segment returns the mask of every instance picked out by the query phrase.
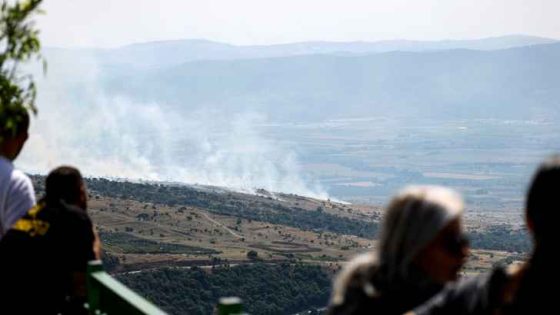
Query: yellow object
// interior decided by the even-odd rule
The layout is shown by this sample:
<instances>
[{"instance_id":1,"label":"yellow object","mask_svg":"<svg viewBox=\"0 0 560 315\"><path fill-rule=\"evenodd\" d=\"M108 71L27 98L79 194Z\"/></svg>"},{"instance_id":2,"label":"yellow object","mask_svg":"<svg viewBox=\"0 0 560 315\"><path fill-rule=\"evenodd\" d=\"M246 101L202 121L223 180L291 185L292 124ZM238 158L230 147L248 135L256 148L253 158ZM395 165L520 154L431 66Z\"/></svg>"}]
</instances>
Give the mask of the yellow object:
<instances>
[{"instance_id":1,"label":"yellow object","mask_svg":"<svg viewBox=\"0 0 560 315\"><path fill-rule=\"evenodd\" d=\"M20 231L29 234L29 236L33 237L38 235L41 236L45 235L48 232L50 225L48 222L41 220L36 217L39 212L44 208L44 204L38 204L30 209L25 217L18 220L12 227L12 229Z\"/></svg>"}]
</instances>

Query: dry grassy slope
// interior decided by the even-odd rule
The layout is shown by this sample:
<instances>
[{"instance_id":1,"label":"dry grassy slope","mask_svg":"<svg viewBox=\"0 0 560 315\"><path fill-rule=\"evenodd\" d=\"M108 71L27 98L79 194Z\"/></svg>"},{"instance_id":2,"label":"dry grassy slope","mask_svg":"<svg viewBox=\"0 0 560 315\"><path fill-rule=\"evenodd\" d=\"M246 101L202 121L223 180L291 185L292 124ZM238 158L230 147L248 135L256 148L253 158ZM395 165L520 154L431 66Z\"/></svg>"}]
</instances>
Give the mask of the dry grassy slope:
<instances>
[{"instance_id":1,"label":"dry grassy slope","mask_svg":"<svg viewBox=\"0 0 560 315\"><path fill-rule=\"evenodd\" d=\"M103 236L105 250L118 258L121 264L120 271L146 269L164 266L208 265L217 259L234 263L250 262L246 254L253 249L261 260L272 261L294 259L326 265L336 269L351 257L375 247L376 242L368 239L352 236L301 230L292 227L242 219L230 216L217 215L199 208L178 206L172 207L156 204L97 196L90 200L90 213L98 229ZM360 211L354 211L354 207L289 195L280 195L270 202L290 203L311 211L320 206L328 213L355 218L364 215L379 214L378 208L362 206ZM479 251L475 250L469 260L465 272L475 273L488 269L495 263L508 257L510 253L494 251ZM168 249L170 244L183 247ZM210 249L218 252L206 252L200 249ZM264 198L247 194L248 198ZM148 244L142 244L143 240L148 240Z\"/></svg>"},{"instance_id":2,"label":"dry grassy slope","mask_svg":"<svg viewBox=\"0 0 560 315\"><path fill-rule=\"evenodd\" d=\"M348 235L300 229L284 225L274 224L225 215L219 215L200 207L168 206L157 203L142 202L133 198L111 198L97 192L90 187L89 211L104 241L104 250L119 259L121 266L120 270L136 270L164 266L182 266L194 264L207 265L218 259L232 263L250 262L246 254L252 250L257 251L259 259L272 262L280 260L293 259L324 264L335 269L354 255L374 248L377 244L374 240ZM275 194L260 189L256 195L234 192L220 187L186 186L186 190L196 190L209 192L205 198L214 198L220 202L239 201L251 208L265 205L270 208L275 205L315 212L320 207L324 213L356 220L379 221L383 210L379 207L367 205L349 205L288 194ZM501 251L473 250L465 269L466 273L476 273L489 268L496 262L518 260L520 255ZM467 214L465 222L469 230L476 230L495 223L495 219L484 214ZM43 189L43 176L32 176L37 193L41 196ZM118 182L108 182L121 186Z\"/></svg>"},{"instance_id":3,"label":"dry grassy slope","mask_svg":"<svg viewBox=\"0 0 560 315\"><path fill-rule=\"evenodd\" d=\"M134 253L115 242L105 242L104 246L107 251L116 255L126 264L133 264L160 261L166 261L171 264L194 260L203 261L216 257L231 260L247 260L247 251L256 250L259 257L266 260L294 258L309 261L336 261L343 260L374 245L374 241L351 236L305 231L290 227L213 214L202 209L191 207L173 207L137 202L139 201L97 197L90 201L90 213L101 234L105 236L126 234L130 236L162 243L184 245L194 247L210 248L219 251L219 254L201 254L193 252L148 254L144 253Z\"/></svg>"}]
</instances>

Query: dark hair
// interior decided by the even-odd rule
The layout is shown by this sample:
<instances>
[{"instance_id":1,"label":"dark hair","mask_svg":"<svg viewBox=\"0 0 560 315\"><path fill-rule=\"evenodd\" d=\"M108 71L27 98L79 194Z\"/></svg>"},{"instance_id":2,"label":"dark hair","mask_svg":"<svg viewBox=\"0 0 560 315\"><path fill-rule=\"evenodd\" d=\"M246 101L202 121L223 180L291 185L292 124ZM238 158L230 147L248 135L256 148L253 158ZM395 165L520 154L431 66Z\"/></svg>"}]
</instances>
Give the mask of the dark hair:
<instances>
[{"instance_id":1,"label":"dark hair","mask_svg":"<svg viewBox=\"0 0 560 315\"><path fill-rule=\"evenodd\" d=\"M82 197L83 191L82 192L83 179L81 174L78 169L68 166L61 166L50 172L46 179L46 194L45 199L47 203L58 203L63 201L69 204L76 204L80 202Z\"/></svg>"},{"instance_id":2,"label":"dark hair","mask_svg":"<svg viewBox=\"0 0 560 315\"><path fill-rule=\"evenodd\" d=\"M30 117L28 111L24 108L20 106L8 106L0 109L0 121L2 122L0 125L0 140L3 138L11 138L15 137L28 130L30 122Z\"/></svg>"},{"instance_id":3,"label":"dark hair","mask_svg":"<svg viewBox=\"0 0 560 315\"><path fill-rule=\"evenodd\" d=\"M540 241L544 238L548 239L556 234L558 224L560 217L560 155L555 155L542 163L539 167L534 176L527 195L526 208L527 218L533 223L533 232L536 239Z\"/></svg>"},{"instance_id":4,"label":"dark hair","mask_svg":"<svg viewBox=\"0 0 560 315\"><path fill-rule=\"evenodd\" d=\"M528 191L526 205L526 214L533 226L533 234L536 241L534 251L530 258L529 263L524 270L512 303L505 308L504 314L518 314L541 313L546 307L550 307L556 302L542 291L542 284L550 280L551 275L555 273L557 268L556 259L558 235L558 220L560 216L560 155L555 155L541 163L534 176Z\"/></svg>"}]
</instances>

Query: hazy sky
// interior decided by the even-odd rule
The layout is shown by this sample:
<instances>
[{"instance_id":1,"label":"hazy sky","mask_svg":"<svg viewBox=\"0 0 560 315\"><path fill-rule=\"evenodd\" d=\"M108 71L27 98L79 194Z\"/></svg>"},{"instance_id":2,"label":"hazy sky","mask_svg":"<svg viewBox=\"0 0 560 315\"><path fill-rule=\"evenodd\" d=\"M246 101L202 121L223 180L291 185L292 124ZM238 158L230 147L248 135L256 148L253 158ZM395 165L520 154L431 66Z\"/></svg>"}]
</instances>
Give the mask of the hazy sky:
<instances>
[{"instance_id":1,"label":"hazy sky","mask_svg":"<svg viewBox=\"0 0 560 315\"><path fill-rule=\"evenodd\" d=\"M238 44L265 44L312 40L348 41L355 40L371 41L389 39L410 39L425 40L477 38L510 34L524 34L560 38L560 1L555 0L329 0L91 0L45 0L44 7L47 14L40 19L43 43L49 46L117 46L135 42L190 38L201 38Z\"/></svg>"}]
</instances>

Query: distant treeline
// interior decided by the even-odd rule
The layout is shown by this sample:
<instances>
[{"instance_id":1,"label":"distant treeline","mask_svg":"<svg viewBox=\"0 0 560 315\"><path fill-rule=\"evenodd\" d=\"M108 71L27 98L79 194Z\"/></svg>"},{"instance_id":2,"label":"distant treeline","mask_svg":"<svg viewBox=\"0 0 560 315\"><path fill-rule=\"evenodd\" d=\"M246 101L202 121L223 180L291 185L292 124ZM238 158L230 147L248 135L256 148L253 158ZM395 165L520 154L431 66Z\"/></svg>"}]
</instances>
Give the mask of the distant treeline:
<instances>
[{"instance_id":1,"label":"distant treeline","mask_svg":"<svg viewBox=\"0 0 560 315\"><path fill-rule=\"evenodd\" d=\"M525 229L514 229L508 225L503 224L501 225L493 225L481 231L473 231L469 233L469 238L471 242L471 246L476 249L501 250L510 252L527 253L532 249L531 238Z\"/></svg>"},{"instance_id":2,"label":"distant treeline","mask_svg":"<svg viewBox=\"0 0 560 315\"><path fill-rule=\"evenodd\" d=\"M330 291L331 279L326 271L317 266L298 264L281 264L275 265L257 263L233 267L218 267L209 272L196 267L189 269L172 269L166 268L156 271L119 275L118 279L131 288L172 314L211 314L220 297L235 296L242 298L245 311L251 314L290 314L316 307L322 307L327 304Z\"/></svg>"},{"instance_id":3,"label":"distant treeline","mask_svg":"<svg viewBox=\"0 0 560 315\"><path fill-rule=\"evenodd\" d=\"M135 183L115 181L104 179L87 179L89 189L101 195L116 198L129 199L170 206L188 206L197 207L213 213L269 223L289 226L305 230L314 230L353 235L372 239L376 234L378 223L373 221L358 220L334 215L321 211L312 211L296 207L288 207L275 200L264 197L244 198L235 193L209 192L195 189L185 186L174 186L155 184Z\"/></svg>"}]
</instances>

